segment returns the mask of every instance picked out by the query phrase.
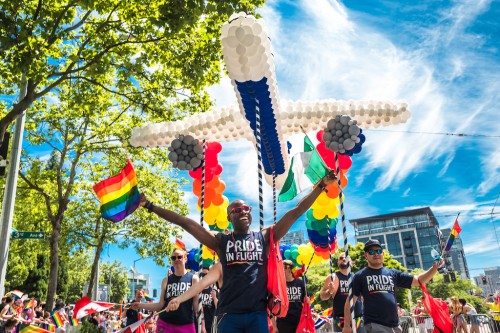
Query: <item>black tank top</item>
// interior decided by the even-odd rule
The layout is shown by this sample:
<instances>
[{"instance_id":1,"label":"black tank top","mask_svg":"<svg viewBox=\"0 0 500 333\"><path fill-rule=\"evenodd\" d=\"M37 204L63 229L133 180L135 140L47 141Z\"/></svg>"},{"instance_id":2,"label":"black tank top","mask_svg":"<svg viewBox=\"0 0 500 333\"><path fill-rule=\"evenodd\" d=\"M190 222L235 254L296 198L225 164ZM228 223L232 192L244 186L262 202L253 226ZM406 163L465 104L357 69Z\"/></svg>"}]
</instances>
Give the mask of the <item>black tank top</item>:
<instances>
[{"instance_id":1,"label":"black tank top","mask_svg":"<svg viewBox=\"0 0 500 333\"><path fill-rule=\"evenodd\" d=\"M348 276L343 274L340 272L335 272L336 277L339 281L339 286L335 295L333 299L333 304L334 312L335 316L340 317L344 317L344 308L346 300L348 297L349 293ZM355 317L360 317L362 314L362 304L359 296L355 306Z\"/></svg>"},{"instance_id":2,"label":"black tank top","mask_svg":"<svg viewBox=\"0 0 500 333\"><path fill-rule=\"evenodd\" d=\"M159 314L159 319L171 324L178 325L186 325L194 322L193 298L192 298L180 304L179 308L175 311L163 312ZM168 276L168 280L164 297L164 307L166 307L171 299L180 295L188 290L192 284L193 274L194 273L188 272L182 276L178 276L174 274Z\"/></svg>"},{"instance_id":3,"label":"black tank top","mask_svg":"<svg viewBox=\"0 0 500 333\"><path fill-rule=\"evenodd\" d=\"M220 297L217 309L217 314L234 313L244 313L260 311L266 311L267 285L267 255L264 238L261 231L257 232L252 232L249 234L237 234L221 235L220 258L223 274L223 285L220 291Z\"/></svg>"},{"instance_id":4,"label":"black tank top","mask_svg":"<svg viewBox=\"0 0 500 333\"><path fill-rule=\"evenodd\" d=\"M214 287L208 286L210 287L208 287L202 291L202 302L204 315L205 325L206 332L209 333L211 332L213 320L215 313L216 306L215 305L214 300L212 296L212 290L215 290L216 296L218 292Z\"/></svg>"}]
</instances>

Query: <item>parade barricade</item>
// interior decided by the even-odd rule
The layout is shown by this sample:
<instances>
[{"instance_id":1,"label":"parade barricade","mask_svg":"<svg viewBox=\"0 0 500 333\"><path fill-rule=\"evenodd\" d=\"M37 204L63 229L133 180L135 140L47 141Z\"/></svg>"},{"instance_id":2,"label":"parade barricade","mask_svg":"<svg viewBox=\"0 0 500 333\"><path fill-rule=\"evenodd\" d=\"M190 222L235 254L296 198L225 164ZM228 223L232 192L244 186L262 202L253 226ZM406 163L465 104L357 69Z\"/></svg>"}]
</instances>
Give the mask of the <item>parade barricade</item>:
<instances>
[{"instance_id":1,"label":"parade barricade","mask_svg":"<svg viewBox=\"0 0 500 333\"><path fill-rule=\"evenodd\" d=\"M400 320L400 326L403 333L432 333L434 328L432 320L429 316L421 316L417 317L407 316L403 316L399 318ZM476 332L483 333L495 333L492 317L486 314L478 314L474 315L466 315L468 333L474 333L473 328L477 328ZM316 333L329 333L334 332L332 323L327 323L320 328L316 329Z\"/></svg>"}]
</instances>

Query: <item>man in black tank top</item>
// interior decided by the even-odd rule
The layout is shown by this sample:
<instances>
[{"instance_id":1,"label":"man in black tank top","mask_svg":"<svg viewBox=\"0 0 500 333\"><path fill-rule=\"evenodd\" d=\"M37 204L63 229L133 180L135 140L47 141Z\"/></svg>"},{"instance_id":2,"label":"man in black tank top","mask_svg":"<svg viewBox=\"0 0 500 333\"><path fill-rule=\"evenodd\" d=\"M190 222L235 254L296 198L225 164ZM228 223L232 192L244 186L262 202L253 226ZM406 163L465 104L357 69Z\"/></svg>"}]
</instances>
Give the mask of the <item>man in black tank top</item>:
<instances>
[{"instance_id":1,"label":"man in black tank top","mask_svg":"<svg viewBox=\"0 0 500 333\"><path fill-rule=\"evenodd\" d=\"M349 294L348 275L348 267L345 253L340 253L337 263L340 271L333 273L333 282L331 274L326 277L323 287L320 292L320 298L324 301L333 297L333 318L332 323L334 332L341 332L344 325L344 307ZM355 305L355 317L357 325L357 332L364 333L364 329L362 319L362 304L359 298Z\"/></svg>"},{"instance_id":2,"label":"man in black tank top","mask_svg":"<svg viewBox=\"0 0 500 333\"><path fill-rule=\"evenodd\" d=\"M185 292L194 284L198 284L198 276L186 270L185 266L187 259L187 253L185 249L175 249L171 256L171 261L174 267L174 273L169 275L163 279L161 293L159 302L155 303L143 303L135 302L130 306L134 309L142 308L151 311L159 311L165 308L170 300L180 295ZM198 295L195 295L194 297L180 305L176 311L166 312L159 313L157 324L157 333L196 333L195 323L195 319L198 307Z\"/></svg>"},{"instance_id":3,"label":"man in black tank top","mask_svg":"<svg viewBox=\"0 0 500 333\"><path fill-rule=\"evenodd\" d=\"M257 232L249 230L252 220L251 207L242 200L235 200L227 208L228 218L232 223L235 231L229 235L205 229L198 222L169 210L157 206L147 200L142 193L140 205L162 218L179 226L191 234L201 243L217 252L222 266L223 285L220 291L217 313L217 325L219 333L236 333L240 332L257 333L264 333L268 331L266 307L267 303L267 262L270 234L270 227L265 228ZM276 224L273 229L274 240L279 241L288 231L296 220L307 211L325 188L337 178L332 170L327 176L320 180L315 188L298 203L296 207L286 213Z\"/></svg>"}]
</instances>

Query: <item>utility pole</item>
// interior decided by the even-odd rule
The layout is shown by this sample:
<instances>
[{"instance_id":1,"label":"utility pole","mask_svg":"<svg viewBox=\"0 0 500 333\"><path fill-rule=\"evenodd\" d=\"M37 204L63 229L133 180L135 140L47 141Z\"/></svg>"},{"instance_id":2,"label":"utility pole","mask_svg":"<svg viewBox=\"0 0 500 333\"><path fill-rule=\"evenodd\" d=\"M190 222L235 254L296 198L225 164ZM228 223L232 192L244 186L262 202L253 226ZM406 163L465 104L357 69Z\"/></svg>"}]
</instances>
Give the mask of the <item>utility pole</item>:
<instances>
[{"instance_id":1,"label":"utility pole","mask_svg":"<svg viewBox=\"0 0 500 333\"><path fill-rule=\"evenodd\" d=\"M16 195L18 176L22 146L25 121L26 115L26 110L16 118L11 151L6 179L4 195L0 220L1 225L0 229L0 295L5 295L5 282L10 241L13 214ZM27 83L25 75L23 74L21 83L19 96L17 101L19 102L26 97Z\"/></svg>"}]
</instances>

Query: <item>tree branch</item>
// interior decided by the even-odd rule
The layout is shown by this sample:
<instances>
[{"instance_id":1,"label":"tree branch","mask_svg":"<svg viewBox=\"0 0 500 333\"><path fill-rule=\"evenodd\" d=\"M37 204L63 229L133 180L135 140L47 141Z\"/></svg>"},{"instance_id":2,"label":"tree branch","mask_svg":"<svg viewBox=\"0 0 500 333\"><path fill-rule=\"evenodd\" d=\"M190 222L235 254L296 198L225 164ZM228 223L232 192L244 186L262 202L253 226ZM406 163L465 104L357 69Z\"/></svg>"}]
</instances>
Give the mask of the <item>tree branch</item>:
<instances>
[{"instance_id":1,"label":"tree branch","mask_svg":"<svg viewBox=\"0 0 500 333\"><path fill-rule=\"evenodd\" d=\"M21 172L19 172L19 175L23 180L30 188L35 190L39 193L44 197L48 215L50 221L53 221L54 217L52 213L50 196L41 188L37 185L33 183Z\"/></svg>"}]
</instances>

